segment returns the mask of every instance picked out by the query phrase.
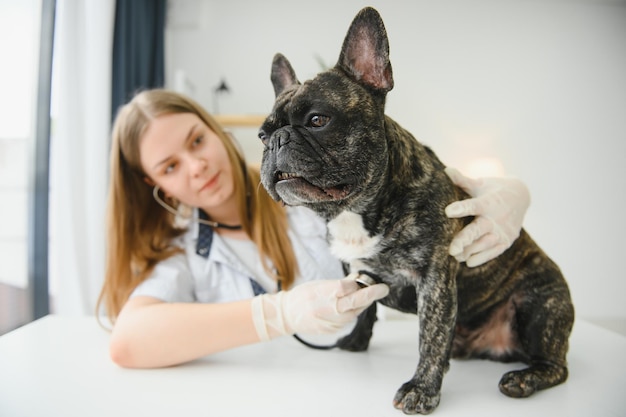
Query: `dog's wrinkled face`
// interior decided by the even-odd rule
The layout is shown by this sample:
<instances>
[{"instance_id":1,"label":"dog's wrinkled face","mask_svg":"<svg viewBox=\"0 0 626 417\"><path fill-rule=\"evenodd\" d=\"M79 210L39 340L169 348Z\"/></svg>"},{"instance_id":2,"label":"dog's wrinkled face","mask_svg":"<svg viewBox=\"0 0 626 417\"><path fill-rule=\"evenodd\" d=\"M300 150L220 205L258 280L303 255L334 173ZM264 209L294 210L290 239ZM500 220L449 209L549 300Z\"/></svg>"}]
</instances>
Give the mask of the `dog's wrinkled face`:
<instances>
[{"instance_id":1,"label":"dog's wrinkled face","mask_svg":"<svg viewBox=\"0 0 626 417\"><path fill-rule=\"evenodd\" d=\"M361 87L338 74L336 70L331 70L302 85L294 83L279 95L272 113L265 122L260 134L265 145L262 168L262 178L263 184L275 200L280 200L289 205L329 206L345 206L381 173L376 172L377 164L372 163L372 155L385 155L385 141L368 133L381 131L382 118L371 105L367 105L371 100Z\"/></svg>"},{"instance_id":2,"label":"dog's wrinkled face","mask_svg":"<svg viewBox=\"0 0 626 417\"><path fill-rule=\"evenodd\" d=\"M363 50L362 37L372 36L368 31L354 28L346 39L337 66L302 84L298 81L290 64L282 55L276 54L272 64L272 80L276 96L274 108L260 130L259 136L265 145L261 171L262 184L274 199L289 205L304 205L328 217L347 207L351 207L376 192L386 166L381 160L386 158L387 148L384 132L384 97L393 84L389 63L384 61L378 67L362 57L369 57ZM363 79L372 69L377 70L381 79ZM383 46L388 56L388 44Z\"/></svg>"}]
</instances>

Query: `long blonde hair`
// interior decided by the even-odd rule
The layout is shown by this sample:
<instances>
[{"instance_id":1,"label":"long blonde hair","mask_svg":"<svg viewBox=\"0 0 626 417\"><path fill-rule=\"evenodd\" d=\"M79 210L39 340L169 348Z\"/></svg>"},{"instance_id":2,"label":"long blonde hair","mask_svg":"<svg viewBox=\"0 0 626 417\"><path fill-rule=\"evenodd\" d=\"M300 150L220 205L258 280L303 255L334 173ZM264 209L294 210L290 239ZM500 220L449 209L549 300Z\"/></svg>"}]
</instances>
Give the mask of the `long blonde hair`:
<instances>
[{"instance_id":1,"label":"long blonde hair","mask_svg":"<svg viewBox=\"0 0 626 417\"><path fill-rule=\"evenodd\" d=\"M288 225L284 208L272 200L260 183L259 170L246 164L236 144L213 117L208 114L198 103L178 93L162 89L154 89L141 92L119 110L113 128L110 161L110 179L107 208L107 249L105 279L96 307L98 313L103 303L110 321L114 322L123 306L134 289L149 276L157 263L183 250L171 244L172 239L185 232L174 226L174 216L159 206L152 196L152 188L145 180L146 176L140 164L139 143L152 120L164 114L181 113L191 113L197 115L207 126L217 134L225 146L232 168L241 221L243 229L257 246L268 273L281 282L282 288L289 288L297 275L297 262L287 233ZM168 201L176 207L177 201Z\"/></svg>"}]
</instances>

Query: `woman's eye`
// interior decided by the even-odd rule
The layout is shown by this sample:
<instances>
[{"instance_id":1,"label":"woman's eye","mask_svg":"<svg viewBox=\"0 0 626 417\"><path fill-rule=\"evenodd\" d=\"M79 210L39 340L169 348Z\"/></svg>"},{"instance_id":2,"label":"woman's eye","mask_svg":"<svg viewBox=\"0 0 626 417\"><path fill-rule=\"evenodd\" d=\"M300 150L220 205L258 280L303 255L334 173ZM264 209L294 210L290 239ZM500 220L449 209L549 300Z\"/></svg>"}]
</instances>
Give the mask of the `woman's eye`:
<instances>
[{"instance_id":1,"label":"woman's eye","mask_svg":"<svg viewBox=\"0 0 626 417\"><path fill-rule=\"evenodd\" d=\"M202 137L204 136L199 136L193 141L193 145L196 146L202 143L204 138Z\"/></svg>"},{"instance_id":2,"label":"woman's eye","mask_svg":"<svg viewBox=\"0 0 626 417\"><path fill-rule=\"evenodd\" d=\"M320 128L326 126L329 122L331 117L323 115L317 114L312 116L309 120L309 124L311 127Z\"/></svg>"},{"instance_id":3,"label":"woman's eye","mask_svg":"<svg viewBox=\"0 0 626 417\"><path fill-rule=\"evenodd\" d=\"M175 169L176 165L175 163L170 163L172 164L167 165L164 170L164 174L167 174L171 173Z\"/></svg>"}]
</instances>

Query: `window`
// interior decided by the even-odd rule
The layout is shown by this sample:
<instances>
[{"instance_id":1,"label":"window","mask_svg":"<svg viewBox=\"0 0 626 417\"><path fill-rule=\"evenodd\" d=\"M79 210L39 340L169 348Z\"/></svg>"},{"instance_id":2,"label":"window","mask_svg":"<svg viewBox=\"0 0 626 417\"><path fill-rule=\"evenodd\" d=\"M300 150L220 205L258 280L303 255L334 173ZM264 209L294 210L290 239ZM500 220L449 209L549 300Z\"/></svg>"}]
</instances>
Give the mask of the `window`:
<instances>
[{"instance_id":1,"label":"window","mask_svg":"<svg viewBox=\"0 0 626 417\"><path fill-rule=\"evenodd\" d=\"M29 218L29 205L33 204L33 166L38 128L36 124L40 49L40 39L43 17L53 21L54 3L38 0L0 0L0 53L3 63L0 67L0 114L2 118L0 125L0 334L29 322L34 316L33 300L34 286L28 281L33 269L28 265L29 249ZM46 68L50 65L43 62ZM47 299L44 306L47 310Z\"/></svg>"}]
</instances>

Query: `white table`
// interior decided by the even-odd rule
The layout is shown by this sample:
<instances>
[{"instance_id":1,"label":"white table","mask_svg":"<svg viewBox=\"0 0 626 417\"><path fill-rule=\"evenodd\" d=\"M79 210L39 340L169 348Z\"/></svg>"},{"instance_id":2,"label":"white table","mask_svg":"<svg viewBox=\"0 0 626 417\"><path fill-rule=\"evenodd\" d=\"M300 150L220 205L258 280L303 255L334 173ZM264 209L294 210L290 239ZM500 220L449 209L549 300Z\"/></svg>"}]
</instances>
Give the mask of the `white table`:
<instances>
[{"instance_id":1,"label":"white table","mask_svg":"<svg viewBox=\"0 0 626 417\"><path fill-rule=\"evenodd\" d=\"M0 417L61 416L67 417L128 416L316 416L380 417L404 415L390 404L396 389L412 375L417 363L417 320L382 320L377 323L369 352L353 353L338 350L318 351L305 347L292 338L284 338L267 343L243 347L210 356L182 366L150 370L126 370L114 365L108 357L108 333L98 326L94 318L68 318L48 316L0 337ZM626 337L578 320L573 331L569 356L570 378L565 384L536 394L529 399L511 399L499 393L497 383L504 372L519 366L485 361L452 361L451 368L444 380L441 403L433 416L496 416L500 417L575 416L605 417L626 416Z\"/></svg>"}]
</instances>

